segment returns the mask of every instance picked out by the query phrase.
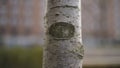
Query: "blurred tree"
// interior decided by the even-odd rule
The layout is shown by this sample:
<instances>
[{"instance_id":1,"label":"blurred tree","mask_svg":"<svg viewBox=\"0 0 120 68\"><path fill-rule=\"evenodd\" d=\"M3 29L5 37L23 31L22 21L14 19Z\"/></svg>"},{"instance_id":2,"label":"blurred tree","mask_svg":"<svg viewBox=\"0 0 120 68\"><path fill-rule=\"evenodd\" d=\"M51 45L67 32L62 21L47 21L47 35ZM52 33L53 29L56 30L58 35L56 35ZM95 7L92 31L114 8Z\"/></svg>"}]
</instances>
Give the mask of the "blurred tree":
<instances>
[{"instance_id":1,"label":"blurred tree","mask_svg":"<svg viewBox=\"0 0 120 68\"><path fill-rule=\"evenodd\" d=\"M5 31L3 27L1 25L0 27L0 46L3 46L3 36L5 33Z\"/></svg>"},{"instance_id":2,"label":"blurred tree","mask_svg":"<svg viewBox=\"0 0 120 68\"><path fill-rule=\"evenodd\" d=\"M3 44L3 38L1 34L0 35L0 46L4 45Z\"/></svg>"},{"instance_id":3,"label":"blurred tree","mask_svg":"<svg viewBox=\"0 0 120 68\"><path fill-rule=\"evenodd\" d=\"M82 43L81 34L81 4L81 0L48 0L48 6L46 18L47 32L46 31L47 40L46 38L47 43L44 50L44 59L43 68L82 68L82 62L84 51Z\"/></svg>"},{"instance_id":4,"label":"blurred tree","mask_svg":"<svg viewBox=\"0 0 120 68\"><path fill-rule=\"evenodd\" d=\"M4 5L9 1L7 0L0 0L0 4L1 2L3 6Z\"/></svg>"}]
</instances>

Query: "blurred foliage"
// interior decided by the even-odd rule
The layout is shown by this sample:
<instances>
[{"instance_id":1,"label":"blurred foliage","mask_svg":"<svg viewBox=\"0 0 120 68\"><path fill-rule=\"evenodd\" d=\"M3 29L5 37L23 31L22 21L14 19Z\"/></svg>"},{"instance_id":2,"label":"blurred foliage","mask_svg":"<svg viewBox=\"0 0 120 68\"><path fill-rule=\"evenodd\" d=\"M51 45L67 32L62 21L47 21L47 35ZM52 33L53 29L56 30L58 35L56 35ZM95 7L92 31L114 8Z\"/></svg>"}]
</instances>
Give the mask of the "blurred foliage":
<instances>
[{"instance_id":1,"label":"blurred foliage","mask_svg":"<svg viewBox=\"0 0 120 68\"><path fill-rule=\"evenodd\" d=\"M20 47L6 48L0 48L0 68L42 68L42 58L43 52L42 47L38 46L36 47L26 48Z\"/></svg>"}]
</instances>

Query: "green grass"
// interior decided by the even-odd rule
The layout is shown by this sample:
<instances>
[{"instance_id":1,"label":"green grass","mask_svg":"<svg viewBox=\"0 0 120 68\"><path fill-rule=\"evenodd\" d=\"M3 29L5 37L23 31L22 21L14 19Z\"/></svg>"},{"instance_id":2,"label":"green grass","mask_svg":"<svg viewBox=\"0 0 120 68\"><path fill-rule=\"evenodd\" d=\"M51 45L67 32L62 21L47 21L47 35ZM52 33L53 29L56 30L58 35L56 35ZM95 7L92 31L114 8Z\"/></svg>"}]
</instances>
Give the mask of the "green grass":
<instances>
[{"instance_id":1,"label":"green grass","mask_svg":"<svg viewBox=\"0 0 120 68\"><path fill-rule=\"evenodd\" d=\"M42 68L42 59L43 51L41 47L26 48L19 47L15 47L13 48L0 48L0 68Z\"/></svg>"}]
</instances>

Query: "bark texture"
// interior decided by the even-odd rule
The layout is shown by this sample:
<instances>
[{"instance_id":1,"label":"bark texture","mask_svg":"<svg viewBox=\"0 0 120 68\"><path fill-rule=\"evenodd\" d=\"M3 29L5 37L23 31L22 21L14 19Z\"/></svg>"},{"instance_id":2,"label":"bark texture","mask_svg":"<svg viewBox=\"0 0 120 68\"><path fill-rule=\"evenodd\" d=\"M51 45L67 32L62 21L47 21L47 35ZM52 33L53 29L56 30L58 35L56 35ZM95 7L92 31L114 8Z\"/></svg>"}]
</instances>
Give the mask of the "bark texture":
<instances>
[{"instance_id":1,"label":"bark texture","mask_svg":"<svg viewBox=\"0 0 120 68\"><path fill-rule=\"evenodd\" d=\"M47 36L46 40L46 44L44 50L44 51L43 68L82 68L82 63L84 52L84 51L82 43L81 30L81 0L48 0L48 4L46 18L47 29L46 36Z\"/></svg>"}]
</instances>

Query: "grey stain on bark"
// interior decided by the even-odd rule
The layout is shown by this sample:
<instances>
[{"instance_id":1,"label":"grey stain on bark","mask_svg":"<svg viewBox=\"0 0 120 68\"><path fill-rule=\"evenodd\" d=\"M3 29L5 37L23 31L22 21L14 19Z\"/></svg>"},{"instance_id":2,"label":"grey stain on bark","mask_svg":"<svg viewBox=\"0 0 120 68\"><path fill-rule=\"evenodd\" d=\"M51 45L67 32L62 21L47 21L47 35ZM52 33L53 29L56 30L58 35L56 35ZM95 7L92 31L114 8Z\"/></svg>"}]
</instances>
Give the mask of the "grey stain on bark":
<instances>
[{"instance_id":1,"label":"grey stain on bark","mask_svg":"<svg viewBox=\"0 0 120 68\"><path fill-rule=\"evenodd\" d=\"M50 35L55 39L63 39L61 40L65 39L68 39L74 36L75 29L73 25L71 24L70 24L63 22L59 22L57 23L56 23L50 26L49 31L49 35Z\"/></svg>"}]
</instances>

